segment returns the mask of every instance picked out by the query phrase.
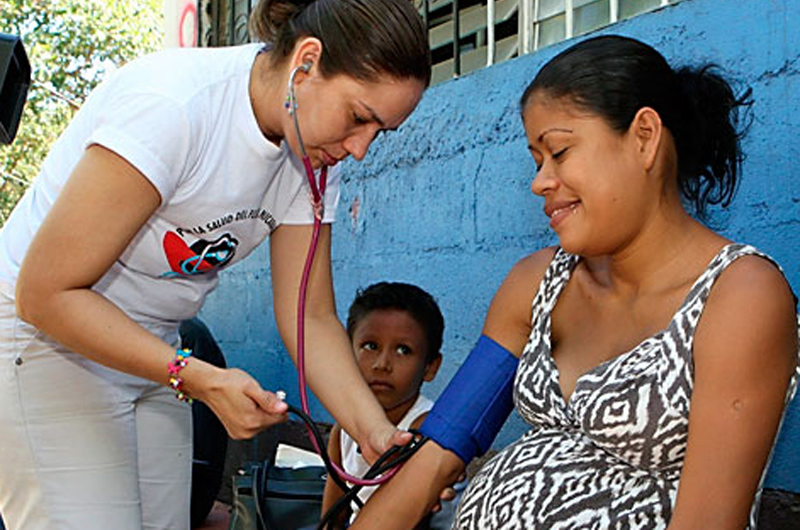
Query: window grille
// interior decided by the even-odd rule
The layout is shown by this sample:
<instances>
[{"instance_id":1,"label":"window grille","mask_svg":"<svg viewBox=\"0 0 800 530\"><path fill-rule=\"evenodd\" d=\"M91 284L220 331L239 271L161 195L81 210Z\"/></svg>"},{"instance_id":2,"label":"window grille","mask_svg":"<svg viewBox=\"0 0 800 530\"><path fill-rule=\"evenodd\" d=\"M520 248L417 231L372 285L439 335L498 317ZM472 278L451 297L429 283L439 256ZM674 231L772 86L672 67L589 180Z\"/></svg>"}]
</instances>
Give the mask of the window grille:
<instances>
[{"instance_id":1,"label":"window grille","mask_svg":"<svg viewBox=\"0 0 800 530\"><path fill-rule=\"evenodd\" d=\"M682 0L417 0L427 23L434 59L434 83L512 58L579 35L585 34L618 21L677 2Z\"/></svg>"},{"instance_id":2,"label":"window grille","mask_svg":"<svg viewBox=\"0 0 800 530\"><path fill-rule=\"evenodd\" d=\"M590 32L621 20L676 3L683 0L414 0L427 26L433 61L433 84L524 54L530 53L549 45ZM258 0L199 0L201 15L198 19L201 46L226 46L248 42L247 20Z\"/></svg>"},{"instance_id":3,"label":"window grille","mask_svg":"<svg viewBox=\"0 0 800 530\"><path fill-rule=\"evenodd\" d=\"M530 10L529 22L526 26L528 34L521 36L521 53L528 53L557 42L587 33L618 21L676 2L676 0L519 0L528 4L525 8Z\"/></svg>"}]
</instances>

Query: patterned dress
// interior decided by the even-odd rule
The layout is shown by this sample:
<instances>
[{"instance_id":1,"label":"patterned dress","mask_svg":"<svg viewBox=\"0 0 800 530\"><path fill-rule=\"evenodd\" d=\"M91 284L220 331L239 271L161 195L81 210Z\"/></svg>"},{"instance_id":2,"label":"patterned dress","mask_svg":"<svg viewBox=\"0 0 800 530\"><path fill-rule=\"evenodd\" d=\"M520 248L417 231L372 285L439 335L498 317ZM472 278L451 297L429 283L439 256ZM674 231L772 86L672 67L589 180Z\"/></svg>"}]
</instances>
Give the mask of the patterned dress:
<instances>
[{"instance_id":1,"label":"patterned dress","mask_svg":"<svg viewBox=\"0 0 800 530\"><path fill-rule=\"evenodd\" d=\"M573 393L566 403L560 390L557 367L551 354L551 313L579 258L558 249L533 300L532 331L522 354L515 382L514 401L523 419L533 427L527 433L488 462L472 480L459 507L454 525L457 530L666 529L675 500L686 447L693 382L692 344L696 327L715 279L731 263L741 256L754 254L770 259L751 247L732 243L722 249L698 278L666 329L648 338L630 350L593 368L578 379ZM787 399L792 396L797 377L795 373Z\"/></svg>"}]
</instances>

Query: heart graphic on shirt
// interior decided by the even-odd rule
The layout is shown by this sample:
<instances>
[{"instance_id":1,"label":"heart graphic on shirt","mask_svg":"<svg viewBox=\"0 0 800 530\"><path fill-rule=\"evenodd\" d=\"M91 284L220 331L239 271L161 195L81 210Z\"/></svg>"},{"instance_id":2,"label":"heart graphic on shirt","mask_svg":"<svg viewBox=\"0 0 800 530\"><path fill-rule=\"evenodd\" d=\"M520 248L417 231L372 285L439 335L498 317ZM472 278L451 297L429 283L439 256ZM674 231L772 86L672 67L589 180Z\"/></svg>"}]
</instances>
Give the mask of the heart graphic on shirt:
<instances>
[{"instance_id":1,"label":"heart graphic on shirt","mask_svg":"<svg viewBox=\"0 0 800 530\"><path fill-rule=\"evenodd\" d=\"M234 257L238 242L231 234L225 234L210 242L199 238L190 246L178 235L173 232L167 232L164 237L163 244L166 257L172 271L164 275L173 275L188 276L206 273L221 268Z\"/></svg>"}]
</instances>

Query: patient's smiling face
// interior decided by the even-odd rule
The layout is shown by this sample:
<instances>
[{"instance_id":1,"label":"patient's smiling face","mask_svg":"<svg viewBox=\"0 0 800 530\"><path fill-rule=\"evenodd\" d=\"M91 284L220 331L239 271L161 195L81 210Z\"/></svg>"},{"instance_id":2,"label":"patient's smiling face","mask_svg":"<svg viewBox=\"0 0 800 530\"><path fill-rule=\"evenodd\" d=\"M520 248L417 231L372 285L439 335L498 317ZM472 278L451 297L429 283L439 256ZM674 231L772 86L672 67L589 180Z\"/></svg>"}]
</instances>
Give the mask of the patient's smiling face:
<instances>
[{"instance_id":1,"label":"patient's smiling face","mask_svg":"<svg viewBox=\"0 0 800 530\"><path fill-rule=\"evenodd\" d=\"M429 350L424 328L406 311L395 309L377 309L366 314L353 329L352 344L360 371L390 419L395 424L399 422L415 401L422 383L433 379L438 368L440 356L428 363Z\"/></svg>"},{"instance_id":2,"label":"patient's smiling face","mask_svg":"<svg viewBox=\"0 0 800 530\"><path fill-rule=\"evenodd\" d=\"M650 216L662 193L663 185L654 185L652 176L643 169L636 135L630 130L618 132L604 118L578 107L567 98L554 99L543 94L533 93L522 114L530 152L536 164L537 172L531 186L532 192L544 199L544 210L550 221L550 226L558 235L560 244L566 251L587 256L609 253L630 242Z\"/></svg>"}]
</instances>

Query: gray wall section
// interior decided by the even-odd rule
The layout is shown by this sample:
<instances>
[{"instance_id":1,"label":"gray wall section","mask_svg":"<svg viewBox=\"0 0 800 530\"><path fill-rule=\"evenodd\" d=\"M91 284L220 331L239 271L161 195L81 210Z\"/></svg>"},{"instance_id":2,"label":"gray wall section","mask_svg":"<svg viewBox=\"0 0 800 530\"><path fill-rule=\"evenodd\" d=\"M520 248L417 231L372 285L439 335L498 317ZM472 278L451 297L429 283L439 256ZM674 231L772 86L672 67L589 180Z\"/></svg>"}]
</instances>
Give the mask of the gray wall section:
<instances>
[{"instance_id":1,"label":"gray wall section","mask_svg":"<svg viewBox=\"0 0 800 530\"><path fill-rule=\"evenodd\" d=\"M492 296L510 267L521 257L555 241L542 210L542 201L529 192L535 166L528 154L516 103L524 88L544 62L571 43L566 42L429 89L415 113L400 129L377 140L363 163L346 162L343 168L343 186L332 246L338 311L343 318L357 288L381 280L406 281L422 286L437 297L447 320L443 368L425 392L434 398L456 370L480 333L483 317ZM717 63L753 88L755 121L743 146L748 156L738 196L728 212L718 212L713 219L728 238L755 245L779 261L795 291L800 293L800 254L797 243L800 224L800 180L795 175L795 163L800 157L800 2L792 0L688 0L607 28L600 33L618 33L644 40L663 52L673 64ZM219 288L210 298L201 316L218 337L230 364L248 369L269 389L287 389L290 402L298 403L296 376L280 342L272 316L267 245L222 276ZM768 486L800 493L800 403L796 399L790 408L768 478ZM496 442L499 447L516 438L525 428L515 412ZM318 403L312 402L316 418L331 419Z\"/></svg>"}]
</instances>

